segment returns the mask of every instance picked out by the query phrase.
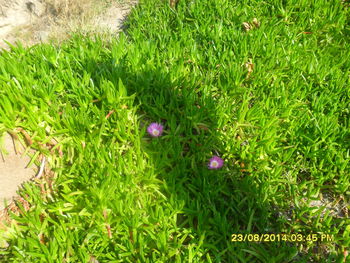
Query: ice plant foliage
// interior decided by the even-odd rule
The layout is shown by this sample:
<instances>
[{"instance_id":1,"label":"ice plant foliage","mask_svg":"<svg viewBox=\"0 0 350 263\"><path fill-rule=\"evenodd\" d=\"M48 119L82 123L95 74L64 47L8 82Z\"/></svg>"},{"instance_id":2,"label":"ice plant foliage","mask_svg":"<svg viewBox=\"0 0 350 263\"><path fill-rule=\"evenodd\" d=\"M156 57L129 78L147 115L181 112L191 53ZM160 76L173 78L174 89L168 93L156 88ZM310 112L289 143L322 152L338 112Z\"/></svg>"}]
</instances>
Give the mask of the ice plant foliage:
<instances>
[{"instance_id":1,"label":"ice plant foliage","mask_svg":"<svg viewBox=\"0 0 350 263\"><path fill-rule=\"evenodd\" d=\"M208 166L209 169L218 169L222 167L223 165L224 160L217 156L213 156L210 160Z\"/></svg>"},{"instance_id":2,"label":"ice plant foliage","mask_svg":"<svg viewBox=\"0 0 350 263\"><path fill-rule=\"evenodd\" d=\"M148 126L147 131L152 137L157 137L161 136L161 135L163 131L163 126L160 124L156 123L152 123Z\"/></svg>"}]
</instances>

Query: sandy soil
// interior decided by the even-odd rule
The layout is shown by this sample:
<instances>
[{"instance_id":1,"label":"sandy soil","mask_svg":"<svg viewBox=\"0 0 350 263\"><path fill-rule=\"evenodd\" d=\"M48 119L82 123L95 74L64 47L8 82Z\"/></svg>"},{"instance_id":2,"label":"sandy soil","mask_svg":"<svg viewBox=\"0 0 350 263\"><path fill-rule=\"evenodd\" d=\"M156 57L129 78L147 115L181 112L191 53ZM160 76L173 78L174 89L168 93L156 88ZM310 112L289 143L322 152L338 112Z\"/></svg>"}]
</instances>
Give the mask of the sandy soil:
<instances>
[{"instance_id":1,"label":"sandy soil","mask_svg":"<svg viewBox=\"0 0 350 263\"><path fill-rule=\"evenodd\" d=\"M2 149L5 149L6 153L1 151L0 170L0 210L5 209L5 201L8 205L14 196L16 196L16 192L21 184L25 181L27 181L36 175L37 171L37 167L34 165L31 167L27 167L31 160L27 155L22 156L19 152L24 152L24 149L19 142L14 141L10 135L6 133L3 139Z\"/></svg>"},{"instance_id":2,"label":"sandy soil","mask_svg":"<svg viewBox=\"0 0 350 263\"><path fill-rule=\"evenodd\" d=\"M68 17L64 17L64 8L69 10L69 6L66 7L52 4L50 1L63 2L63 0L0 0L0 48L9 49L8 45L6 44L5 40L13 44L17 41L21 41L25 47L41 42L46 42L53 38L58 39L64 39L69 31L78 29L82 31L87 30L90 32L105 32L116 33L120 31L124 20L132 7L137 4L137 0L124 0L122 3L119 1L112 2L109 6L105 7L96 8L89 6L90 10L80 16ZM73 8L78 8L79 1ZM82 9L88 9L83 6Z\"/></svg>"}]
</instances>

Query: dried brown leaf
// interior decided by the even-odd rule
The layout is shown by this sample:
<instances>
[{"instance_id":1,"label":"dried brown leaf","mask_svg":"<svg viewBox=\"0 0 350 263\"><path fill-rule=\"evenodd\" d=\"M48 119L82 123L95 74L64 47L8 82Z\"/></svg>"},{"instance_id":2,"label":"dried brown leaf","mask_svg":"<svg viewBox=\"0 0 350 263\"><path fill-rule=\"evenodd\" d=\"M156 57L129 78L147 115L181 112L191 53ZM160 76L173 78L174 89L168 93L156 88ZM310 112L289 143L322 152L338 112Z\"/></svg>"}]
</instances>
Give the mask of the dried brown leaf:
<instances>
[{"instance_id":1,"label":"dried brown leaf","mask_svg":"<svg viewBox=\"0 0 350 263\"><path fill-rule=\"evenodd\" d=\"M243 29L246 31L250 31L252 28L251 24L247 22L243 22L242 25Z\"/></svg>"},{"instance_id":2,"label":"dried brown leaf","mask_svg":"<svg viewBox=\"0 0 350 263\"><path fill-rule=\"evenodd\" d=\"M249 61L245 63L245 67L247 68L248 72L247 78L249 78L254 69L254 65L251 60L251 58Z\"/></svg>"},{"instance_id":3,"label":"dried brown leaf","mask_svg":"<svg viewBox=\"0 0 350 263\"><path fill-rule=\"evenodd\" d=\"M253 18L252 22L255 27L258 28L260 27L260 21L257 20L257 18Z\"/></svg>"}]
</instances>

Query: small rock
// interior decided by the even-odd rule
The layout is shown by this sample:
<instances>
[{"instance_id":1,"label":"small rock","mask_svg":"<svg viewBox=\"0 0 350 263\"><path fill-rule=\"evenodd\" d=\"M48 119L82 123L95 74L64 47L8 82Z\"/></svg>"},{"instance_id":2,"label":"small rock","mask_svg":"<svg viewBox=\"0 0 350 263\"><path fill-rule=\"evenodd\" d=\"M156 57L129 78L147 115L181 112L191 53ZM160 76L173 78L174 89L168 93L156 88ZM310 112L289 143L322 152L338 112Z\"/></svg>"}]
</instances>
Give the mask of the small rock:
<instances>
[{"instance_id":1,"label":"small rock","mask_svg":"<svg viewBox=\"0 0 350 263\"><path fill-rule=\"evenodd\" d=\"M27 8L29 12L34 14L35 12L35 4L34 3L29 1L29 2L24 3L26 4L26 8Z\"/></svg>"},{"instance_id":2,"label":"small rock","mask_svg":"<svg viewBox=\"0 0 350 263\"><path fill-rule=\"evenodd\" d=\"M45 9L43 5L39 2L35 1L36 2L29 1L25 3L26 7L27 10L32 14L38 17L42 16L45 12Z\"/></svg>"}]
</instances>

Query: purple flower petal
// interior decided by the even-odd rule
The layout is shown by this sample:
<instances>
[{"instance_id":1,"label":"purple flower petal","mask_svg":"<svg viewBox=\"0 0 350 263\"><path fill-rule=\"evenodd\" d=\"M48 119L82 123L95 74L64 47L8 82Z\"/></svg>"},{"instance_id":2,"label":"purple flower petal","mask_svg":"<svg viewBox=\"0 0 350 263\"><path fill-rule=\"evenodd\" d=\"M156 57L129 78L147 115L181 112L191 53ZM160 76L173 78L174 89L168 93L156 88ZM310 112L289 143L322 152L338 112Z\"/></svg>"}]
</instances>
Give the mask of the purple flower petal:
<instances>
[{"instance_id":1,"label":"purple flower petal","mask_svg":"<svg viewBox=\"0 0 350 263\"><path fill-rule=\"evenodd\" d=\"M156 123L152 123L148 126L147 131L152 137L157 137L161 136L161 135L163 131L163 126L160 124Z\"/></svg>"},{"instance_id":2,"label":"purple flower petal","mask_svg":"<svg viewBox=\"0 0 350 263\"><path fill-rule=\"evenodd\" d=\"M223 165L224 160L217 156L213 156L210 160L208 165L208 169L218 169L222 167Z\"/></svg>"}]
</instances>

